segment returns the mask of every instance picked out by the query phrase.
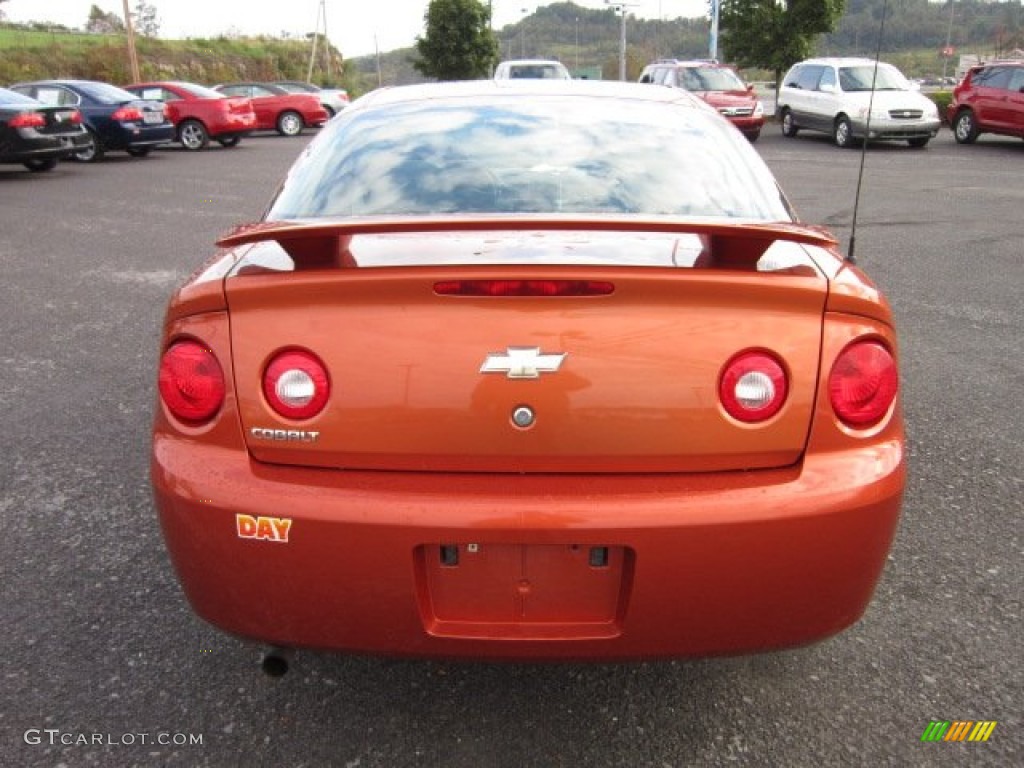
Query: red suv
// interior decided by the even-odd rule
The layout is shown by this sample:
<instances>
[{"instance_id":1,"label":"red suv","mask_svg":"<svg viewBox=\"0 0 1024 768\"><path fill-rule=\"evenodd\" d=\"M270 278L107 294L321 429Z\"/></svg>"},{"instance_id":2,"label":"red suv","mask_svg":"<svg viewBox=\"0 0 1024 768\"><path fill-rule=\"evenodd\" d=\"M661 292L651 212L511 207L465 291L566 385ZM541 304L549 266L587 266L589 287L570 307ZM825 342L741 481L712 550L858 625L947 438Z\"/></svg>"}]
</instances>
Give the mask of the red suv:
<instances>
[{"instance_id":1,"label":"red suv","mask_svg":"<svg viewBox=\"0 0 1024 768\"><path fill-rule=\"evenodd\" d=\"M753 86L747 85L732 68L713 61L680 61L666 58L644 67L639 81L679 88L693 92L730 121L752 142L757 140L765 121L763 105L755 95Z\"/></svg>"},{"instance_id":2,"label":"red suv","mask_svg":"<svg viewBox=\"0 0 1024 768\"><path fill-rule=\"evenodd\" d=\"M971 68L961 82L953 91L953 100L948 109L947 115L957 143L972 144L981 133L992 133L1024 138L1024 61L997 61Z\"/></svg>"}]
</instances>

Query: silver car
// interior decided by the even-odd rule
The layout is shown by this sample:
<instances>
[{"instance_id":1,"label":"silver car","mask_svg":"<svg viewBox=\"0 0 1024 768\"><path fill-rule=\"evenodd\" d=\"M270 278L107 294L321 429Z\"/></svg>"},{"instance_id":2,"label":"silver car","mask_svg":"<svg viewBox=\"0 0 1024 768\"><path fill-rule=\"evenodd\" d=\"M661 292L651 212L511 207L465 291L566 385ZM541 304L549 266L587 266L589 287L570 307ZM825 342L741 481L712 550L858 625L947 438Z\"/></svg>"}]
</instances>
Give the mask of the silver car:
<instances>
[{"instance_id":1,"label":"silver car","mask_svg":"<svg viewBox=\"0 0 1024 768\"><path fill-rule=\"evenodd\" d=\"M300 81L275 81L274 84L291 93L310 93L318 96L322 105L331 118L350 104L350 99L346 90L338 88L323 88L314 84Z\"/></svg>"},{"instance_id":2,"label":"silver car","mask_svg":"<svg viewBox=\"0 0 1024 768\"><path fill-rule=\"evenodd\" d=\"M923 148L938 132L941 122L936 104L921 93L893 65L862 58L819 58L804 61L793 66L783 79L776 108L785 137L794 137L801 128L829 133L838 147L850 147L858 140L905 140L912 147Z\"/></svg>"}]
</instances>

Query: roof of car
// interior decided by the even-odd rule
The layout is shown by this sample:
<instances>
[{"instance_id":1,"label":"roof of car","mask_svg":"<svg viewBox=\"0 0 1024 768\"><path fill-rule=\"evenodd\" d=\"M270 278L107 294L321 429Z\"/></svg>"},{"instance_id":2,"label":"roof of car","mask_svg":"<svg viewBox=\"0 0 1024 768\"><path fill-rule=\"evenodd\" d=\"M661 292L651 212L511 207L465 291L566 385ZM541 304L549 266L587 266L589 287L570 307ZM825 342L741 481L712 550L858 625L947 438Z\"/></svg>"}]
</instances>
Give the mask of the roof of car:
<instances>
[{"instance_id":1,"label":"roof of car","mask_svg":"<svg viewBox=\"0 0 1024 768\"><path fill-rule=\"evenodd\" d=\"M552 59L516 59L512 60L507 60L499 62L499 65L550 65L565 66L562 62Z\"/></svg>"},{"instance_id":2,"label":"roof of car","mask_svg":"<svg viewBox=\"0 0 1024 768\"><path fill-rule=\"evenodd\" d=\"M825 64L839 66L868 65L872 65L876 63L874 59L862 57L817 57L798 62L801 64ZM878 64L886 64L886 62L879 61Z\"/></svg>"},{"instance_id":3,"label":"roof of car","mask_svg":"<svg viewBox=\"0 0 1024 768\"><path fill-rule=\"evenodd\" d=\"M462 98L481 98L506 94L519 94L581 96L594 98L625 99L649 102L680 103L706 109L705 103L697 97L683 90L654 88L642 84L616 81L523 79L499 80L481 80L429 83L381 88L373 91L354 102L374 106L437 99Z\"/></svg>"},{"instance_id":4,"label":"roof of car","mask_svg":"<svg viewBox=\"0 0 1024 768\"><path fill-rule=\"evenodd\" d=\"M718 61L709 59L705 60L699 59L680 60L674 59L662 59L651 63L649 66L653 67L658 66L670 66L693 67L703 66L704 67L716 67L729 68L729 66Z\"/></svg>"}]
</instances>

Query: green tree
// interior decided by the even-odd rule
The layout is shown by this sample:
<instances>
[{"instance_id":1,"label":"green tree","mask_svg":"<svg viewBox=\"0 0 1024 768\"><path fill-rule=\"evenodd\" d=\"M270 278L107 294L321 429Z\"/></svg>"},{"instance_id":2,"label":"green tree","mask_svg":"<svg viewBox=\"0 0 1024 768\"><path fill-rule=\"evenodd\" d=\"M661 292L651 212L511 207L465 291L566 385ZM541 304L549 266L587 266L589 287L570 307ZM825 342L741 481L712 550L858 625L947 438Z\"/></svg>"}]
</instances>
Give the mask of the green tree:
<instances>
[{"instance_id":1,"label":"green tree","mask_svg":"<svg viewBox=\"0 0 1024 768\"><path fill-rule=\"evenodd\" d=\"M498 60L498 43L490 28L490 19L488 7L478 0L431 0L424 15L425 35L416 39L417 56L412 61L414 67L425 76L445 80L475 79L489 76Z\"/></svg>"},{"instance_id":2,"label":"green tree","mask_svg":"<svg viewBox=\"0 0 1024 768\"><path fill-rule=\"evenodd\" d=\"M785 70L795 63L811 56L817 36L833 31L844 10L845 0L720 0L721 44L727 60L741 67L767 69L774 72L777 84Z\"/></svg>"},{"instance_id":3,"label":"green tree","mask_svg":"<svg viewBox=\"0 0 1024 768\"><path fill-rule=\"evenodd\" d=\"M135 31L142 36L153 38L157 37L159 33L159 21L156 7L144 0L138 0L132 13L132 20Z\"/></svg>"},{"instance_id":4,"label":"green tree","mask_svg":"<svg viewBox=\"0 0 1024 768\"><path fill-rule=\"evenodd\" d=\"M96 5L92 5L90 9L86 29L87 32L98 34L107 34L123 32L125 29L123 21L117 14L105 12Z\"/></svg>"}]
</instances>

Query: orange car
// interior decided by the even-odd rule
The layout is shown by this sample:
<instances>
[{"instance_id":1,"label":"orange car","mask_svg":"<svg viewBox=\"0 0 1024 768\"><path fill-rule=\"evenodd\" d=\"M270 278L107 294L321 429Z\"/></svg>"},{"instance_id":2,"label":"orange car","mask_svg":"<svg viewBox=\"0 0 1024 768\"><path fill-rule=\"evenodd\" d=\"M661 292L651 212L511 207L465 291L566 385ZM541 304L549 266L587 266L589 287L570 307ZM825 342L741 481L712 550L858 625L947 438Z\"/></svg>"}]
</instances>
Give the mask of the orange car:
<instances>
[{"instance_id":1,"label":"orange car","mask_svg":"<svg viewBox=\"0 0 1024 768\"><path fill-rule=\"evenodd\" d=\"M766 167L744 137L687 92L626 84L578 81L480 81L382 89L355 102L318 136L295 164L262 221L223 236L219 253L174 294L163 330L152 456L152 484L167 545L187 597L199 615L224 630L281 649L297 647L412 656L512 659L633 659L763 651L821 640L856 622L872 597L897 525L905 477L904 431L898 396L897 344L890 307L863 273L839 254L832 236L798 221ZM284 656L271 650L264 669L284 672Z\"/></svg>"}]
</instances>

